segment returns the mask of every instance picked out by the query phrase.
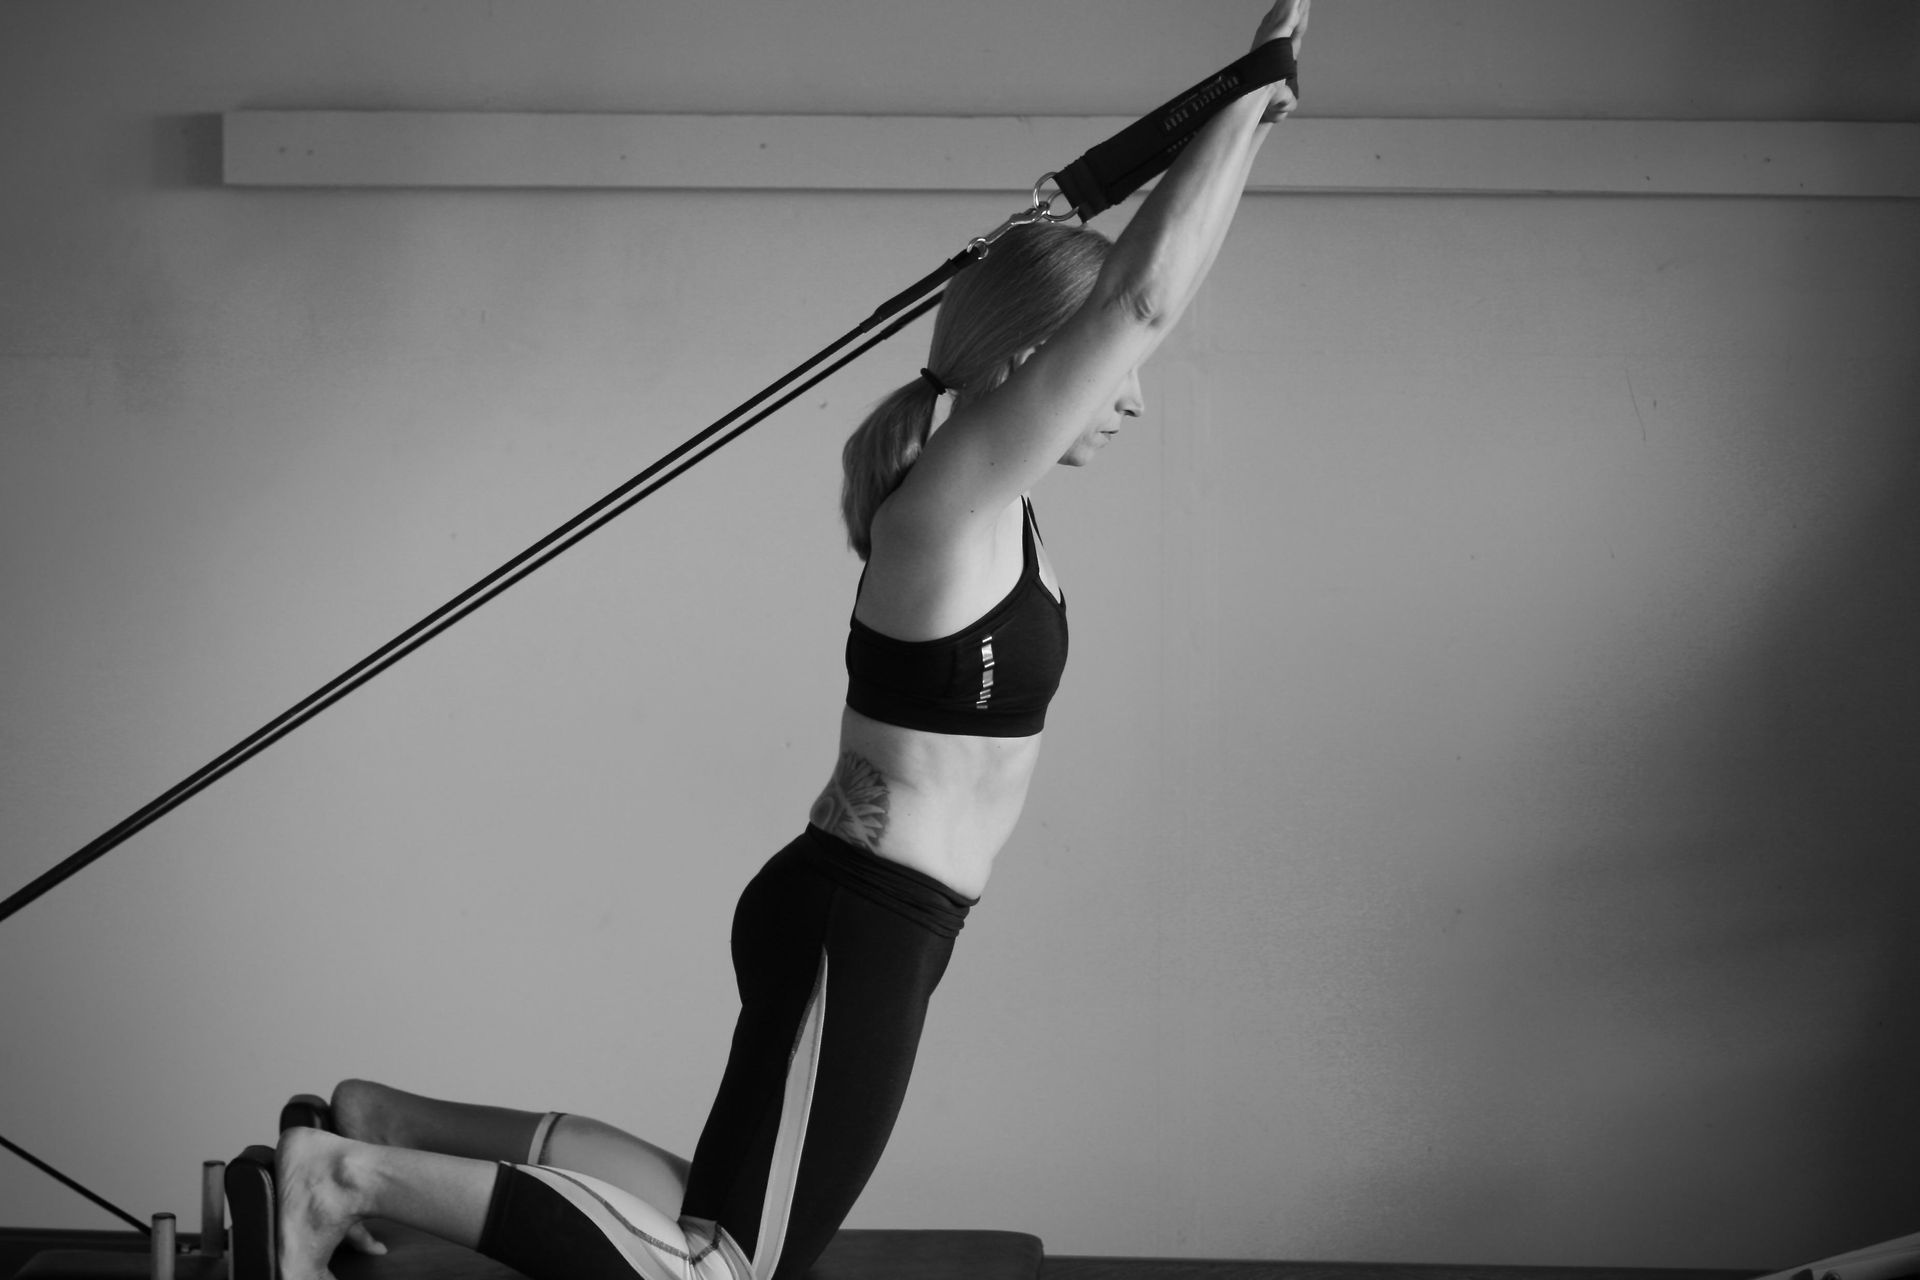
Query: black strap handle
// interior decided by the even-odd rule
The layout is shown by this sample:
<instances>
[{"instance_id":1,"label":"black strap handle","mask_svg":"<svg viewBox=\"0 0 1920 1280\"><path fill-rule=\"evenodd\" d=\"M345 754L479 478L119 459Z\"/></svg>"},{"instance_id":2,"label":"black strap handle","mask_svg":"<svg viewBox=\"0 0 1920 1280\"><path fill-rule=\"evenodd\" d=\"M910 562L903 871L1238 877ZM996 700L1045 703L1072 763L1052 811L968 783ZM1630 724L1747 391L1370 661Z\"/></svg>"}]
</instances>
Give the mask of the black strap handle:
<instances>
[{"instance_id":1,"label":"black strap handle","mask_svg":"<svg viewBox=\"0 0 1920 1280\"><path fill-rule=\"evenodd\" d=\"M1122 200L1169 167L1175 157L1223 107L1247 93L1284 79L1297 96L1298 90L1297 66L1290 38L1280 37L1265 43L1085 153L1056 175L1057 185L1083 223Z\"/></svg>"}]
</instances>

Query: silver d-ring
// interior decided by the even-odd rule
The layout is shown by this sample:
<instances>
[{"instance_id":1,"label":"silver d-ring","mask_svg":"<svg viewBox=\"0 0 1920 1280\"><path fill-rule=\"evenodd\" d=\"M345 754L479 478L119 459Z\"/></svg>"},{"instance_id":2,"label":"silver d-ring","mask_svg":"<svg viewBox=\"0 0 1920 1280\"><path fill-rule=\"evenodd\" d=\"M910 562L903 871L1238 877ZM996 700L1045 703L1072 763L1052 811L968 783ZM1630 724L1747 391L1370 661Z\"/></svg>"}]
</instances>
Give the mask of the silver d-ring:
<instances>
[{"instance_id":1,"label":"silver d-ring","mask_svg":"<svg viewBox=\"0 0 1920 1280\"><path fill-rule=\"evenodd\" d=\"M1049 172L1042 175L1034 185L1031 192L1032 212L1037 220L1052 223L1059 223L1071 220L1076 215L1070 206L1064 213L1055 213L1052 207L1055 200L1065 198L1056 181L1058 176L1057 172ZM1055 182L1054 191L1049 195L1043 196L1043 189L1050 181Z\"/></svg>"}]
</instances>

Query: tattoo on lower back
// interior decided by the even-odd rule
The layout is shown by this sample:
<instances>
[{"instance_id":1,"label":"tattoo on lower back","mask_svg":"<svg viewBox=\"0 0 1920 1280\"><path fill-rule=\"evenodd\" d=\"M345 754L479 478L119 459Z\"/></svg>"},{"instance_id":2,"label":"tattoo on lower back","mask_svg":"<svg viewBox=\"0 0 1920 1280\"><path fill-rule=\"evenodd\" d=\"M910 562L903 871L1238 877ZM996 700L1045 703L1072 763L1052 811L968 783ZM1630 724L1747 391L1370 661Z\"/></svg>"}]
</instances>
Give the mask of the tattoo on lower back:
<instances>
[{"instance_id":1,"label":"tattoo on lower back","mask_svg":"<svg viewBox=\"0 0 1920 1280\"><path fill-rule=\"evenodd\" d=\"M850 842L869 849L876 848L887 827L889 793L885 777L878 768L858 753L847 751L841 754L832 778L812 807L809 817L813 824Z\"/></svg>"}]
</instances>

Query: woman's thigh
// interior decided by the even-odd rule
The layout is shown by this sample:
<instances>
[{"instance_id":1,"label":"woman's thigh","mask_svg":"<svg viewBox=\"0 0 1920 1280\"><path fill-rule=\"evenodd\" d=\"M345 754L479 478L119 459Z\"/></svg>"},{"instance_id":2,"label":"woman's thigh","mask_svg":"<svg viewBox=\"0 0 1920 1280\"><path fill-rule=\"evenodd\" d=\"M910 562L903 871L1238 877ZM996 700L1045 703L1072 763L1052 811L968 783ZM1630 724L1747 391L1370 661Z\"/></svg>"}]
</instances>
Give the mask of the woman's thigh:
<instances>
[{"instance_id":1,"label":"woman's thigh","mask_svg":"<svg viewBox=\"0 0 1920 1280\"><path fill-rule=\"evenodd\" d=\"M733 950L742 1003L726 1070L695 1154L683 1212L719 1222L755 1263L755 1274L798 1275L818 1256L857 1198L880 1157L904 1098L930 997L950 957L957 921L945 932L929 928L877 890L814 870L795 843L774 858L750 884L735 913Z\"/></svg>"}]
</instances>

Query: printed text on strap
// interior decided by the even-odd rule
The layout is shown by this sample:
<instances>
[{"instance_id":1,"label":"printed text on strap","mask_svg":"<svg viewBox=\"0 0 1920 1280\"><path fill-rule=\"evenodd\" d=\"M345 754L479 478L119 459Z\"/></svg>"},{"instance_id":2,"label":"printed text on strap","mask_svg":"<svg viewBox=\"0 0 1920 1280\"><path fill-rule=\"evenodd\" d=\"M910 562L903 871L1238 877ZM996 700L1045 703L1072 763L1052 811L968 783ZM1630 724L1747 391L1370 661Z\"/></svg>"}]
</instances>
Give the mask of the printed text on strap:
<instances>
[{"instance_id":1,"label":"printed text on strap","mask_svg":"<svg viewBox=\"0 0 1920 1280\"><path fill-rule=\"evenodd\" d=\"M1184 146L1227 104L1247 93L1283 80L1298 94L1297 67L1290 39L1276 38L1265 43L1085 153L1057 174L1057 186L1083 222L1114 205L1166 169Z\"/></svg>"}]
</instances>

